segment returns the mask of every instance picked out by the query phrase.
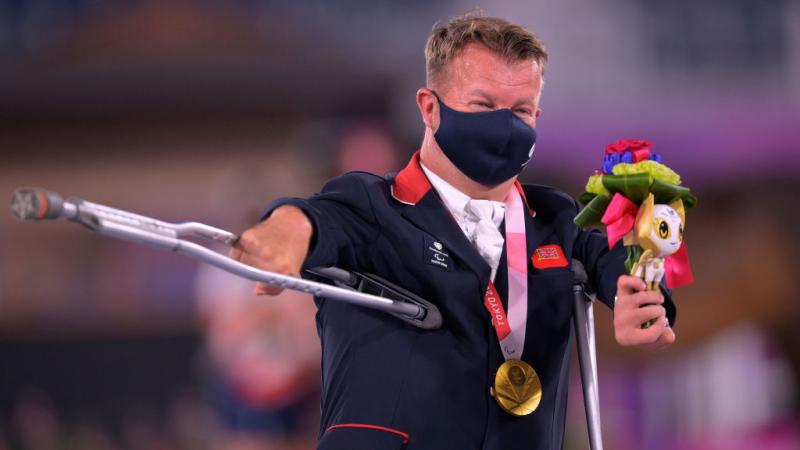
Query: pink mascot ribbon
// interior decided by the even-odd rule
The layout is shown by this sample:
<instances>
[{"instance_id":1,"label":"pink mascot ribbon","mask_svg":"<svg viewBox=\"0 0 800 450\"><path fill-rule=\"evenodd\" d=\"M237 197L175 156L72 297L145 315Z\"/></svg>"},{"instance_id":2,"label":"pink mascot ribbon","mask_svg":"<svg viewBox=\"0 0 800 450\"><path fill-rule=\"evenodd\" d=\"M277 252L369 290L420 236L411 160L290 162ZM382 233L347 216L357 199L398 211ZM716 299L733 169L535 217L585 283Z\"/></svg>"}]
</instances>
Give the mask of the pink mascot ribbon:
<instances>
[{"instance_id":1,"label":"pink mascot ribbon","mask_svg":"<svg viewBox=\"0 0 800 450\"><path fill-rule=\"evenodd\" d=\"M665 258L665 274L667 286L672 289L689 284L693 282L693 276L692 274L685 242L682 242L680 247L677 252L672 255Z\"/></svg>"},{"instance_id":2,"label":"pink mascot ribbon","mask_svg":"<svg viewBox=\"0 0 800 450\"><path fill-rule=\"evenodd\" d=\"M639 209L637 205L619 193L615 193L604 214L601 221L606 226L606 230L608 238L609 248L613 248L616 243L626 234L632 230L635 222L638 210Z\"/></svg>"}]
</instances>

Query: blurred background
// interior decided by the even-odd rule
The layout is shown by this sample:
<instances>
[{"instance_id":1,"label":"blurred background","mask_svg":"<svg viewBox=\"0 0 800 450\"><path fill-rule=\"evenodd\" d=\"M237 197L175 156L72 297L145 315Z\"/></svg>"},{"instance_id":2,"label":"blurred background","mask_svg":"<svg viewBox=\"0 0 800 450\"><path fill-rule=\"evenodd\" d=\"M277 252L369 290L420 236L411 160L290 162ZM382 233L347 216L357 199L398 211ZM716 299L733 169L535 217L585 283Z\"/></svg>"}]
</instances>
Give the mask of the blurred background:
<instances>
[{"instance_id":1,"label":"blurred background","mask_svg":"<svg viewBox=\"0 0 800 450\"><path fill-rule=\"evenodd\" d=\"M701 199L688 216L687 241L697 282L678 291L677 344L654 354L621 348L614 343L610 310L596 307L604 433L607 449L800 449L800 307L792 280L799 279L797 186L800 167L800 3L787 0L606 0L524 1L254 0L1 0L0 9L0 193L8 198L16 186L38 186L171 221L197 220L239 232L256 221L261 209L276 196L310 196L328 178L351 169L386 173L400 168L419 144L423 130L414 101L415 90L424 84L423 45L434 22L477 7L527 26L543 38L550 53L535 158L522 177L525 181L555 185L576 196L601 162L604 145L621 138L647 138ZM313 449L318 425L319 348L311 301L298 293L275 299L254 297L248 284L182 257L97 236L71 223L20 224L5 212L0 215L0 449ZM578 372L573 370L566 449L588 449Z\"/></svg>"}]
</instances>

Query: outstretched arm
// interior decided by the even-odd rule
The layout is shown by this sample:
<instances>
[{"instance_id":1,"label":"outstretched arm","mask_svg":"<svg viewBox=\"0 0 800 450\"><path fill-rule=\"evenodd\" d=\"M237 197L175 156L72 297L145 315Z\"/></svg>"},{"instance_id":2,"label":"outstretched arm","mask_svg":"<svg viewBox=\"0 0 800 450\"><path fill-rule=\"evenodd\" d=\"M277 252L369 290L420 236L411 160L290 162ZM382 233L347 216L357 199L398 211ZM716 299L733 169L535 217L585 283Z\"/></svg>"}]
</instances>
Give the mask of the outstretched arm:
<instances>
[{"instance_id":1,"label":"outstretched arm","mask_svg":"<svg viewBox=\"0 0 800 450\"><path fill-rule=\"evenodd\" d=\"M348 174L332 180L325 185L321 192L308 199L294 198L279 199L270 206L264 216L265 220L242 233L239 241L231 252L231 257L257 268L289 275L298 276L303 268L338 265L344 268L369 270L368 250L378 234L378 228L366 184L380 179L364 174ZM257 293L274 295L281 292L280 288L259 284L256 288Z\"/></svg>"}]
</instances>

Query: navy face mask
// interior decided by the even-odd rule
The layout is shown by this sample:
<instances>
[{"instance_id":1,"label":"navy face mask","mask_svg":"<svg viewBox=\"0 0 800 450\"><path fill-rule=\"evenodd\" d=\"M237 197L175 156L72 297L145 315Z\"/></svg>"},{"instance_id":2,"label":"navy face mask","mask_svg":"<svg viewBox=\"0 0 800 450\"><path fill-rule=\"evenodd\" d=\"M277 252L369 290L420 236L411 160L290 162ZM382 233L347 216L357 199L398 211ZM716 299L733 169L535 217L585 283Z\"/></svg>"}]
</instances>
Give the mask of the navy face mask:
<instances>
[{"instance_id":1,"label":"navy face mask","mask_svg":"<svg viewBox=\"0 0 800 450\"><path fill-rule=\"evenodd\" d=\"M532 158L537 132L509 109L502 109L488 112L468 113L454 110L446 106L437 96L440 109L440 125L434 136L439 146L450 161L463 173L474 181L487 186L497 185L519 174Z\"/></svg>"}]
</instances>

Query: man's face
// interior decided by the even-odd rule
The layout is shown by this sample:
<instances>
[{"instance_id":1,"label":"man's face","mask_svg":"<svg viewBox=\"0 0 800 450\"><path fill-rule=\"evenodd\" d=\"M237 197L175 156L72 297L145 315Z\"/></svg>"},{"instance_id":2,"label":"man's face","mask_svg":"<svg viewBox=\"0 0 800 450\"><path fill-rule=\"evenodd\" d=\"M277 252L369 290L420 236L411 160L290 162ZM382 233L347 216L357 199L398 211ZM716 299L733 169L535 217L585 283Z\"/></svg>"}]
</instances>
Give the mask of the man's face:
<instances>
[{"instance_id":1,"label":"man's face","mask_svg":"<svg viewBox=\"0 0 800 450\"><path fill-rule=\"evenodd\" d=\"M503 58L478 44L468 44L450 63L436 82L431 88L435 90L445 104L453 109L464 112L483 112L506 108L511 110L530 126L535 127L537 118L541 112L539 104L543 81L539 64L533 60L509 63Z\"/></svg>"}]
</instances>

